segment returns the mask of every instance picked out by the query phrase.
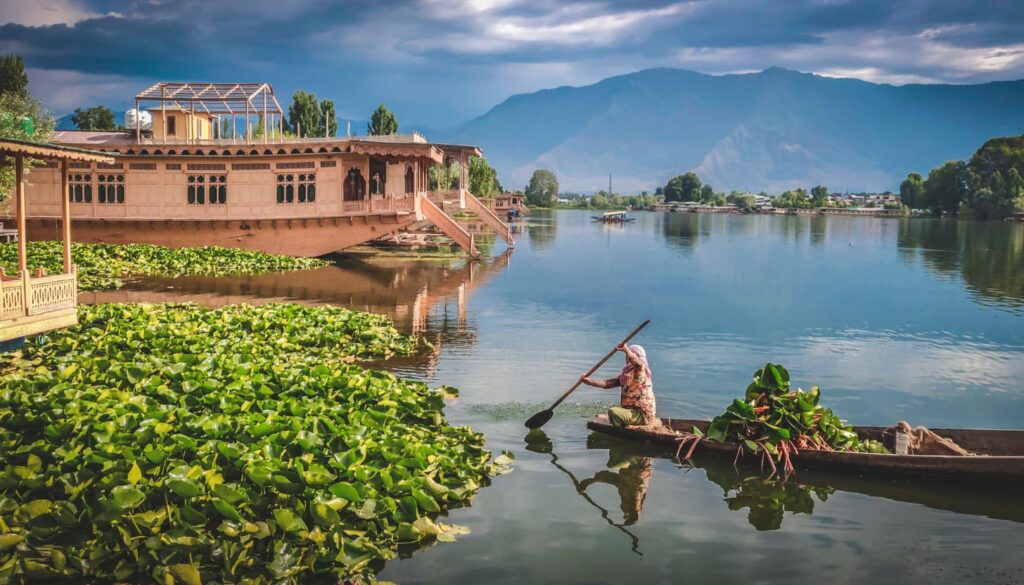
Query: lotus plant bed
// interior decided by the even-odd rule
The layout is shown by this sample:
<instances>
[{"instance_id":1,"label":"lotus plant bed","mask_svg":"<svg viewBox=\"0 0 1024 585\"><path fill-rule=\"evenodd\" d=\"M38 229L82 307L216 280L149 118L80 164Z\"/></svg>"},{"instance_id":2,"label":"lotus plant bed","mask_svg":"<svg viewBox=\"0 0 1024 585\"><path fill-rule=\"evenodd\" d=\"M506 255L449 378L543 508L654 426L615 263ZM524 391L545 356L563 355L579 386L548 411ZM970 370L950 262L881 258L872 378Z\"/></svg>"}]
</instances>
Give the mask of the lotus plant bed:
<instances>
[{"instance_id":1,"label":"lotus plant bed","mask_svg":"<svg viewBox=\"0 0 1024 585\"><path fill-rule=\"evenodd\" d=\"M106 290L120 287L122 278L142 276L174 277L190 275L225 276L264 273L316 268L328 264L320 259L274 255L256 251L210 246L195 248L174 248L144 244L76 244L72 245L72 260L78 267L79 290ZM30 269L42 268L50 274L63 272L62 243L54 241L28 242L28 261ZM9 274L15 274L17 263L17 243L0 243L0 266Z\"/></svg>"},{"instance_id":2,"label":"lotus plant bed","mask_svg":"<svg viewBox=\"0 0 1024 585\"><path fill-rule=\"evenodd\" d=\"M490 475L507 470L508 457L491 458L481 434L448 424L443 413L445 391L354 364L353 360L413 353L417 341L396 331L386 317L338 308L277 304L206 309L191 304L115 305L80 307L79 326L29 339L23 348L0 357L0 584L59 579L75 582L236 583L295 583L369 576L404 543L451 540L461 529L435 522L438 515L467 502Z\"/></svg>"}]
</instances>

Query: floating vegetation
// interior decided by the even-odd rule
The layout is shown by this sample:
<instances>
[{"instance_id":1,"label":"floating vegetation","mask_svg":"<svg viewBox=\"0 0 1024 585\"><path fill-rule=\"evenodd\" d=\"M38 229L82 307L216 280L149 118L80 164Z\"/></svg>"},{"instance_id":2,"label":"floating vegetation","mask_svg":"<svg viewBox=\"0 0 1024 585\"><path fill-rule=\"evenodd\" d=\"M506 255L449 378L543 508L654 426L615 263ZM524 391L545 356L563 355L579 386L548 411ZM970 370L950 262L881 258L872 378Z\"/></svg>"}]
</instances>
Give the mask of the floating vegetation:
<instances>
[{"instance_id":1,"label":"floating vegetation","mask_svg":"<svg viewBox=\"0 0 1024 585\"><path fill-rule=\"evenodd\" d=\"M787 370L779 365L769 363L754 373L753 380L747 388L743 400L735 399L722 415L715 417L709 425L706 438L718 442L732 441L738 443L737 459L746 451L762 457L762 464L767 464L775 475L777 463L781 464L786 475L794 471L790 456L802 450L839 450L883 453L887 451L881 443L872 440L861 441L854 430L827 408L820 406L820 389L816 386L806 393L800 389L790 393L790 377ZM681 438L677 455L687 445L691 446L685 457L688 459L703 436L695 427L693 434Z\"/></svg>"},{"instance_id":2,"label":"floating vegetation","mask_svg":"<svg viewBox=\"0 0 1024 585\"><path fill-rule=\"evenodd\" d=\"M386 317L336 308L289 305L231 306L213 310L187 305L102 305L80 308L79 326L29 339L24 348L0 358L0 583L45 580L198 583L299 583L324 575L331 581L372 573L374 563L393 557L401 543L452 540L465 529L434 522L438 514L467 502L489 475L508 470L510 456L490 457L481 434L448 424L443 415L444 391L350 363L353 359L412 353L416 341L397 332Z\"/></svg>"},{"instance_id":3,"label":"floating vegetation","mask_svg":"<svg viewBox=\"0 0 1024 585\"><path fill-rule=\"evenodd\" d=\"M467 406L467 412L473 415L484 417L499 422L515 420L520 421L524 420L536 413L549 407L550 403L512 401L498 404L474 404ZM571 418L590 417L596 414L606 412L610 406L614 406L618 403L612 403L593 401L585 402L563 402L554 412L554 418Z\"/></svg>"},{"instance_id":4,"label":"floating vegetation","mask_svg":"<svg viewBox=\"0 0 1024 585\"><path fill-rule=\"evenodd\" d=\"M320 267L328 264L320 259L274 255L256 251L210 246L194 248L173 248L143 244L84 244L72 243L72 260L78 267L79 290L106 290L120 287L122 278L140 276L176 277L190 275L225 276L296 270ZM28 261L30 269L42 268L52 275L63 270L62 242L45 241L28 243ZM15 274L17 267L17 243L0 244L0 266L10 274Z\"/></svg>"}]
</instances>

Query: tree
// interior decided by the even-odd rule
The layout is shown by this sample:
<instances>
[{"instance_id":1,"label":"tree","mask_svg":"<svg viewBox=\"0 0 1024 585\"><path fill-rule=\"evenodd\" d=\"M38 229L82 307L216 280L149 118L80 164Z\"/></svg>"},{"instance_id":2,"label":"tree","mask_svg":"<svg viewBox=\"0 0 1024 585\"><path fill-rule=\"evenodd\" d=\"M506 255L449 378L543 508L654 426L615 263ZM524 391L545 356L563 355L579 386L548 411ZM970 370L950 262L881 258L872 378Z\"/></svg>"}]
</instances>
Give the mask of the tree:
<instances>
[{"instance_id":1,"label":"tree","mask_svg":"<svg viewBox=\"0 0 1024 585\"><path fill-rule=\"evenodd\" d=\"M970 193L971 178L965 161L950 161L937 168L933 169L924 183L924 200L927 206L937 213L944 212L954 214L960 209L960 203L966 199Z\"/></svg>"},{"instance_id":2,"label":"tree","mask_svg":"<svg viewBox=\"0 0 1024 585\"><path fill-rule=\"evenodd\" d=\"M698 201L701 189L701 182L698 176L691 171L670 180L663 190L666 202L679 201Z\"/></svg>"},{"instance_id":3,"label":"tree","mask_svg":"<svg viewBox=\"0 0 1024 585\"><path fill-rule=\"evenodd\" d=\"M485 159L481 157L470 157L468 169L469 175L469 184L470 192L478 197L489 197L500 192L501 188L500 183L498 182L496 170L491 167Z\"/></svg>"},{"instance_id":4,"label":"tree","mask_svg":"<svg viewBox=\"0 0 1024 585\"><path fill-rule=\"evenodd\" d=\"M554 207L557 203L559 191L559 185L556 176L550 171L542 169L534 170L529 183L525 189L526 200L528 204L540 207Z\"/></svg>"},{"instance_id":5,"label":"tree","mask_svg":"<svg viewBox=\"0 0 1024 585\"><path fill-rule=\"evenodd\" d=\"M54 126L54 120L38 100L34 99L26 90L18 88L24 83L10 83L6 77L0 83L11 90L0 92L0 138L8 138L44 142L49 140ZM7 198L14 186L15 179L14 164L0 164L0 214L5 211ZM0 68L7 67L11 57L0 58ZM36 166L39 162L27 159L25 168ZM4 70L0 74L6 76L8 72ZM20 62L20 58L15 61Z\"/></svg>"},{"instance_id":6,"label":"tree","mask_svg":"<svg viewBox=\"0 0 1024 585\"><path fill-rule=\"evenodd\" d=\"M826 186L822 185L818 185L811 189L812 200L815 207L823 207L827 205L828 201L828 190Z\"/></svg>"},{"instance_id":7,"label":"tree","mask_svg":"<svg viewBox=\"0 0 1024 585\"><path fill-rule=\"evenodd\" d=\"M21 95L27 95L28 77L25 69L23 57L19 55L0 55L0 94L4 94L11 93Z\"/></svg>"},{"instance_id":8,"label":"tree","mask_svg":"<svg viewBox=\"0 0 1024 585\"><path fill-rule=\"evenodd\" d=\"M289 107L288 118L291 130L299 137L311 137L322 136L323 128L323 113L315 94L306 92L298 89L293 95L293 101Z\"/></svg>"},{"instance_id":9,"label":"tree","mask_svg":"<svg viewBox=\"0 0 1024 585\"><path fill-rule=\"evenodd\" d=\"M367 129L369 135L394 135L399 133L399 126L395 116L382 102L371 116Z\"/></svg>"},{"instance_id":10,"label":"tree","mask_svg":"<svg viewBox=\"0 0 1024 585\"><path fill-rule=\"evenodd\" d=\"M73 113L71 120L79 130L96 131L113 131L120 128L116 123L114 113L107 107L101 105L92 107L86 109L76 108Z\"/></svg>"},{"instance_id":11,"label":"tree","mask_svg":"<svg viewBox=\"0 0 1024 585\"><path fill-rule=\"evenodd\" d=\"M705 202L711 201L715 195L713 188L710 184L704 184L700 190L700 201Z\"/></svg>"},{"instance_id":12,"label":"tree","mask_svg":"<svg viewBox=\"0 0 1024 585\"><path fill-rule=\"evenodd\" d=\"M459 162L452 162L450 165L438 164L431 166L429 170L429 190L442 191L458 188L459 176L461 175Z\"/></svg>"},{"instance_id":13,"label":"tree","mask_svg":"<svg viewBox=\"0 0 1024 585\"><path fill-rule=\"evenodd\" d=\"M924 203L924 178L918 173L911 173L901 182L899 191L901 202L908 207L912 209L922 207Z\"/></svg>"}]
</instances>

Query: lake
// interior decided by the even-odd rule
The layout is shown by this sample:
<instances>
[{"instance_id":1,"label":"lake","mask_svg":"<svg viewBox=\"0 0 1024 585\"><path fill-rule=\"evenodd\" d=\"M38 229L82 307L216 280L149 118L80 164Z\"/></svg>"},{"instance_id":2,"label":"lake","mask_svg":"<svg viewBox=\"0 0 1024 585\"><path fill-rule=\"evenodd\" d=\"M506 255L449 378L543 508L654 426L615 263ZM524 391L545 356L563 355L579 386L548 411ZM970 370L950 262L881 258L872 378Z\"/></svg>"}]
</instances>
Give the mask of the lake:
<instances>
[{"instance_id":1,"label":"lake","mask_svg":"<svg viewBox=\"0 0 1024 585\"><path fill-rule=\"evenodd\" d=\"M563 405L541 435L526 442L525 418L545 407L640 321L653 322L635 341L647 347L662 417L713 417L744 390L756 368L769 361L786 365L796 386L821 385L823 403L855 424L889 425L899 420L934 427L1024 428L1024 225L947 220L634 213L639 221L622 226L595 224L585 211L534 212L522 225L513 254L499 244L481 263L377 260L341 255L336 266L305 272L237 278L143 279L115 292L82 294L85 302L192 299L207 304L277 300L335 304L390 314L401 329L425 336L436 348L386 365L401 375L459 387L462 395L447 408L450 420L486 432L491 450L515 452L515 470L481 491L471 506L453 511L446 520L472 529L459 542L413 551L384 567L379 578L404 583L634 583L729 582L1024 583L1024 530L1024 495L1000 486L970 487L799 472L786 483L761 479L756 468L709 460L692 467L672 461L671 453L590 435L583 423L617 400L617 391L582 388ZM610 378L622 364L617 356L599 374Z\"/></svg>"}]
</instances>

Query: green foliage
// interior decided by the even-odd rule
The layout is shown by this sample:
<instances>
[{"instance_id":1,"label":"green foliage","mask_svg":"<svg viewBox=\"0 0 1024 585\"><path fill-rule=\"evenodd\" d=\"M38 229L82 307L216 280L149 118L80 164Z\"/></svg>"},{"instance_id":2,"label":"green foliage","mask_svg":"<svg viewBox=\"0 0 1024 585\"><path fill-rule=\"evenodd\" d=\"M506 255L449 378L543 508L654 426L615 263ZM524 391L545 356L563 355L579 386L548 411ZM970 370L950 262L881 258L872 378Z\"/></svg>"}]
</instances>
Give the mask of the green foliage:
<instances>
[{"instance_id":1,"label":"green foliage","mask_svg":"<svg viewBox=\"0 0 1024 585\"><path fill-rule=\"evenodd\" d=\"M337 121L335 113L333 100L326 99L319 101L313 93L298 90L293 95L293 101L289 107L288 120L291 132L300 137L325 137L325 133L330 136L336 136L337 130ZM329 128L325 128L325 114Z\"/></svg>"},{"instance_id":2,"label":"green foliage","mask_svg":"<svg viewBox=\"0 0 1024 585\"><path fill-rule=\"evenodd\" d=\"M713 187L709 184L704 184L700 189L700 202L710 203L715 197L715 193Z\"/></svg>"},{"instance_id":3,"label":"green foliage","mask_svg":"<svg viewBox=\"0 0 1024 585\"><path fill-rule=\"evenodd\" d=\"M273 255L255 251L215 247L211 246L195 248L172 248L143 244L92 244L72 243L72 260L78 267L79 290L97 290L117 288L122 284L119 278L135 276L153 276L172 277L188 275L220 276L284 271L313 268L325 265L323 260ZM54 240L28 243L28 263L31 271L40 266L52 275L63 271L62 244ZM0 265L10 274L15 273L17 265L17 244L4 242L0 247Z\"/></svg>"},{"instance_id":4,"label":"green foliage","mask_svg":"<svg viewBox=\"0 0 1024 585\"><path fill-rule=\"evenodd\" d=\"M794 191L785 191L780 195L773 198L772 202L772 206L778 208L805 209L815 208L814 201L807 196L807 191L801 188Z\"/></svg>"},{"instance_id":5,"label":"green foliage","mask_svg":"<svg viewBox=\"0 0 1024 585\"><path fill-rule=\"evenodd\" d=\"M45 142L50 139L54 126L54 120L40 102L31 96L26 89L27 82L21 57L9 55L0 57L0 138ZM14 165L0 163L0 214L6 209L7 198L13 189L15 181L15 172ZM26 159L25 168L29 170L40 163L31 159Z\"/></svg>"},{"instance_id":6,"label":"green foliage","mask_svg":"<svg viewBox=\"0 0 1024 585\"><path fill-rule=\"evenodd\" d=\"M457 161L453 161L449 164L436 164L431 166L428 172L429 178L429 190L446 190L459 188L459 180L461 173L461 166Z\"/></svg>"},{"instance_id":7,"label":"green foliage","mask_svg":"<svg viewBox=\"0 0 1024 585\"><path fill-rule=\"evenodd\" d=\"M811 189L812 204L816 207L823 207L828 205L828 190L826 186L822 185L818 185Z\"/></svg>"},{"instance_id":8,"label":"green foliage","mask_svg":"<svg viewBox=\"0 0 1024 585\"><path fill-rule=\"evenodd\" d=\"M924 201L926 205L937 213L956 213L962 201L970 194L970 177L967 165L962 161L950 161L931 171L924 183Z\"/></svg>"},{"instance_id":9,"label":"green foliage","mask_svg":"<svg viewBox=\"0 0 1024 585\"><path fill-rule=\"evenodd\" d=\"M0 94L6 94L27 95L28 78L25 68L23 57L19 55L10 54L6 55L0 55Z\"/></svg>"},{"instance_id":10,"label":"green foliage","mask_svg":"<svg viewBox=\"0 0 1024 585\"><path fill-rule=\"evenodd\" d=\"M720 442L730 441L739 444L741 449L765 457L775 469L774 461L784 463L787 472L791 470L789 455L794 449L868 451L876 452L881 446L873 441L861 442L853 429L828 409L819 405L820 389L816 386L805 392L800 389L790 392L790 374L780 365L769 363L754 373L753 380L748 386L743 399L735 399L725 412L712 420L706 435L708 439Z\"/></svg>"},{"instance_id":11,"label":"green foliage","mask_svg":"<svg viewBox=\"0 0 1024 585\"><path fill-rule=\"evenodd\" d=\"M399 133L399 125L394 114L382 103L378 107L371 116L367 129L368 135L394 135Z\"/></svg>"},{"instance_id":12,"label":"green foliage","mask_svg":"<svg viewBox=\"0 0 1024 585\"><path fill-rule=\"evenodd\" d=\"M79 108L75 109L72 117L72 121L79 130L96 131L114 131L120 128L116 123L114 114L109 108L100 105L84 109Z\"/></svg>"},{"instance_id":13,"label":"green foliage","mask_svg":"<svg viewBox=\"0 0 1024 585\"><path fill-rule=\"evenodd\" d=\"M398 544L429 539L448 540L461 531L434 523L437 514L468 501L488 475L506 469L483 448L483 435L447 423L443 415L443 393L348 361L414 351L416 341L397 332L386 317L337 308L274 304L258 306L240 305L211 310L192 305L101 305L81 308L79 326L30 339L24 348L0 359L0 491L0 558L5 578L20 582L60 577L71 582L139 582L298 583L329 572L335 580L372 573L369 563L394 557Z\"/></svg>"},{"instance_id":14,"label":"green foliage","mask_svg":"<svg viewBox=\"0 0 1024 585\"><path fill-rule=\"evenodd\" d=\"M501 186L498 180L496 171L483 157L470 157L468 170L469 176L469 188L471 193L478 197L490 197L502 192Z\"/></svg>"},{"instance_id":15,"label":"green foliage","mask_svg":"<svg viewBox=\"0 0 1024 585\"><path fill-rule=\"evenodd\" d=\"M750 212L754 210L756 199L751 195L731 194L727 198L727 200L735 205L742 212Z\"/></svg>"},{"instance_id":16,"label":"green foliage","mask_svg":"<svg viewBox=\"0 0 1024 585\"><path fill-rule=\"evenodd\" d=\"M924 203L924 178L918 173L911 173L901 182L899 191L901 202L908 207L912 209L920 208Z\"/></svg>"},{"instance_id":17,"label":"green foliage","mask_svg":"<svg viewBox=\"0 0 1024 585\"><path fill-rule=\"evenodd\" d=\"M695 173L691 172L686 173L672 178L666 185L663 190L666 202L681 201L700 201L701 181Z\"/></svg>"},{"instance_id":18,"label":"green foliage","mask_svg":"<svg viewBox=\"0 0 1024 585\"><path fill-rule=\"evenodd\" d=\"M524 191L527 204L539 207L554 207L557 203L559 192L559 186L557 178L551 171L540 169L536 169L533 173L529 182Z\"/></svg>"}]
</instances>

